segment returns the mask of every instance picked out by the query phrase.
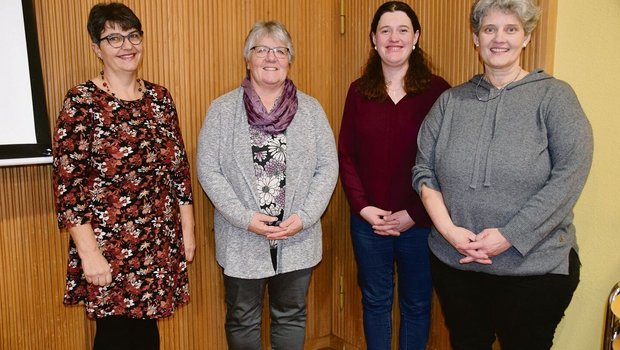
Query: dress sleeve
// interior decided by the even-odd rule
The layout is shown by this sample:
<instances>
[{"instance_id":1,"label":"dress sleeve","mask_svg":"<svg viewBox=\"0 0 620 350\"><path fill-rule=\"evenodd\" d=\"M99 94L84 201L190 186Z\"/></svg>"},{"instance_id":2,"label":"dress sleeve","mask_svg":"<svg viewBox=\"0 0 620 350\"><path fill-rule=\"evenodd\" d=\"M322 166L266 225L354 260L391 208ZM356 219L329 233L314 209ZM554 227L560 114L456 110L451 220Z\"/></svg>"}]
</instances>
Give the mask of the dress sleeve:
<instances>
[{"instance_id":1,"label":"dress sleeve","mask_svg":"<svg viewBox=\"0 0 620 350\"><path fill-rule=\"evenodd\" d=\"M351 85L348 92L344 108L338 143L338 154L340 173L342 184L351 208L354 213L358 213L365 207L370 205L365 193L361 178L358 172L356 160L359 156L356 144L357 135L355 135L355 121L357 113L355 98L356 93L354 85Z\"/></svg>"},{"instance_id":2,"label":"dress sleeve","mask_svg":"<svg viewBox=\"0 0 620 350\"><path fill-rule=\"evenodd\" d=\"M550 175L545 185L522 206L518 212L500 231L522 255L526 255L535 246L567 218L572 219L572 210L585 184L592 163L593 145L592 129L584 113L572 88L565 83L559 81L560 87L551 92L548 101L541 106L546 124L548 141L548 149L552 166Z\"/></svg>"},{"instance_id":3,"label":"dress sleeve","mask_svg":"<svg viewBox=\"0 0 620 350\"><path fill-rule=\"evenodd\" d=\"M53 181L58 224L61 229L89 223L92 215L89 209L89 175L92 170L90 159L91 138L89 133L92 129L91 115L87 104L90 99L82 97L83 93L74 88L66 96L57 120L54 136L53 155Z\"/></svg>"},{"instance_id":4,"label":"dress sleeve","mask_svg":"<svg viewBox=\"0 0 620 350\"><path fill-rule=\"evenodd\" d=\"M174 151L177 153L175 158L179 160L177 170L173 173L176 196L179 205L183 205L192 204L193 200L192 198L191 177L190 168L181 132L176 107L174 102L170 94L166 89L167 100L170 102L166 105L169 113L175 140Z\"/></svg>"}]
</instances>

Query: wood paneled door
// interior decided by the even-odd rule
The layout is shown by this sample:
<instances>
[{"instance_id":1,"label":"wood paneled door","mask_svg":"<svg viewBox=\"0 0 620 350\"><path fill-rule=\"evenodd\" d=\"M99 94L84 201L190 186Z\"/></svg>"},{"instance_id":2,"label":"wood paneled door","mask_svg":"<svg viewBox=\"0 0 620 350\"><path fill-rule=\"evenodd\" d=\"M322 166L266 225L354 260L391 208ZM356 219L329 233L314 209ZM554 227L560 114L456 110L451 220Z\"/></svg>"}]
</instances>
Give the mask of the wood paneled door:
<instances>
[{"instance_id":1,"label":"wood paneled door","mask_svg":"<svg viewBox=\"0 0 620 350\"><path fill-rule=\"evenodd\" d=\"M275 19L285 24L291 33L296 50L296 58L289 73L299 89L320 100L337 137L347 88L359 74L370 49L369 28L374 11L383 1L367 0L120 0L135 11L143 22L145 54L141 77L168 87L177 105L183 134L190 161L194 165L198 132L210 102L218 96L238 86L246 74L242 54L244 38L254 21ZM90 349L94 333L94 323L86 318L82 307L66 307L62 305L68 235L56 227L50 165L0 168L0 349L34 349L57 350ZM349 208L339 183L322 222L324 231L324 257L314 273L310 289L306 349L365 349L360 294L356 280L356 268L348 230ZM172 317L159 322L163 350L217 350L226 348L223 322L225 311L221 271L214 258L213 208L194 177L193 181L198 249L196 259L190 266L191 302ZM86 27L88 11L98 0L33 0L51 129L66 91L73 86L97 75L101 67L91 49ZM419 46L426 51L436 72L452 84L458 84L481 70L471 39L467 18L472 0L418 0L408 2L418 13L423 28ZM527 69L540 66L552 71L555 0L541 0L545 15L526 53L524 65ZM439 309L435 304L429 349L450 349ZM394 329L399 328L396 315Z\"/></svg>"}]
</instances>

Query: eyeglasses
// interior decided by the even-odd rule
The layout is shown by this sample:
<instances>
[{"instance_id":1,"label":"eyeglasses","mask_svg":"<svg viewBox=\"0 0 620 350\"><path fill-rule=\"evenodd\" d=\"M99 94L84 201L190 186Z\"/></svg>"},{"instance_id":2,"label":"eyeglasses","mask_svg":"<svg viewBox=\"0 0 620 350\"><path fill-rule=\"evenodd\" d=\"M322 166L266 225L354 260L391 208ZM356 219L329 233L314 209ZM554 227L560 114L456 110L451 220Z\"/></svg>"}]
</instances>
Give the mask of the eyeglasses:
<instances>
[{"instance_id":1,"label":"eyeglasses","mask_svg":"<svg viewBox=\"0 0 620 350\"><path fill-rule=\"evenodd\" d=\"M143 31L135 31L125 35L123 35L118 33L114 33L99 39L100 41L107 40L110 46L114 48L119 48L123 46L123 45L126 38L132 45L137 45L141 43L143 39Z\"/></svg>"},{"instance_id":2,"label":"eyeglasses","mask_svg":"<svg viewBox=\"0 0 620 350\"><path fill-rule=\"evenodd\" d=\"M255 46L250 49L250 50L254 51L255 57L264 58L268 55L269 52L273 52L274 56L278 59L281 59L288 58L289 50L288 48L284 47L273 47L273 48L265 46Z\"/></svg>"}]
</instances>

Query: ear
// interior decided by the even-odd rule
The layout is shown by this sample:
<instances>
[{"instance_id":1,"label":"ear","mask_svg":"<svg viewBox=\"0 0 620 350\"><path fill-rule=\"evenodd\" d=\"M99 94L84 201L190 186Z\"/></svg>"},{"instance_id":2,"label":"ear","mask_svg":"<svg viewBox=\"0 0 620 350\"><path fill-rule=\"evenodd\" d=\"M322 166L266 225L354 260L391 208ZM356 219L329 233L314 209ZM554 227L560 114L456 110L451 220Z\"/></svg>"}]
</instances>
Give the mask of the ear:
<instances>
[{"instance_id":1,"label":"ear","mask_svg":"<svg viewBox=\"0 0 620 350\"><path fill-rule=\"evenodd\" d=\"M371 33L371 37L373 44L373 46L376 46L376 37L375 33Z\"/></svg>"},{"instance_id":2,"label":"ear","mask_svg":"<svg viewBox=\"0 0 620 350\"><path fill-rule=\"evenodd\" d=\"M478 47L480 44L479 38L477 34L473 33L472 34L472 38L475 46Z\"/></svg>"},{"instance_id":3,"label":"ear","mask_svg":"<svg viewBox=\"0 0 620 350\"><path fill-rule=\"evenodd\" d=\"M95 43L91 43L91 48L95 53L99 59L102 59L101 55L102 55L99 45Z\"/></svg>"},{"instance_id":4,"label":"ear","mask_svg":"<svg viewBox=\"0 0 620 350\"><path fill-rule=\"evenodd\" d=\"M526 35L525 39L523 43L523 47L526 47L529 43L531 39L531 33L527 35Z\"/></svg>"},{"instance_id":5,"label":"ear","mask_svg":"<svg viewBox=\"0 0 620 350\"><path fill-rule=\"evenodd\" d=\"M413 40L413 44L416 45L419 39L420 32L418 29L414 34Z\"/></svg>"}]
</instances>

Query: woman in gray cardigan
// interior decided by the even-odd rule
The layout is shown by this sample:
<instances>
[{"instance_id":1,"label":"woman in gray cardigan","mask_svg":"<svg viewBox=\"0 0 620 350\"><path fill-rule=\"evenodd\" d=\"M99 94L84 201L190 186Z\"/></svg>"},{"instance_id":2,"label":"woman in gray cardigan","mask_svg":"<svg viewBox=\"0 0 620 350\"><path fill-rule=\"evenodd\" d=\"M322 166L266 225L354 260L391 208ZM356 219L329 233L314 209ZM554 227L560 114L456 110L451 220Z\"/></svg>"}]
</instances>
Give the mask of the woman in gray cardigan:
<instances>
[{"instance_id":1,"label":"woman in gray cardigan","mask_svg":"<svg viewBox=\"0 0 620 350\"><path fill-rule=\"evenodd\" d=\"M245 41L244 54L248 74L240 87L214 100L209 109L199 137L197 166L199 179L204 190L215 206L215 236L217 261L223 268L227 310L225 327L229 349L261 349L260 330L264 289L268 286L271 320L271 343L273 349L303 349L306 318L306 297L312 269L322 258L322 238L320 218L327 206L337 180L338 161L333 134L321 105L313 98L299 91L286 76L294 55L291 38L284 26L277 22L262 22L254 25Z\"/></svg>"}]
</instances>

